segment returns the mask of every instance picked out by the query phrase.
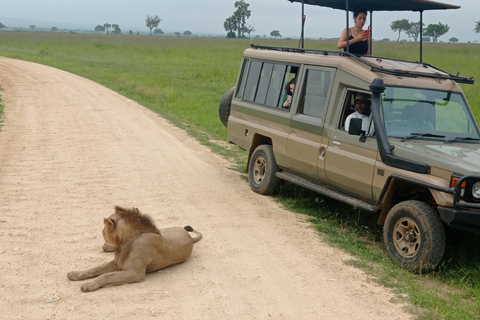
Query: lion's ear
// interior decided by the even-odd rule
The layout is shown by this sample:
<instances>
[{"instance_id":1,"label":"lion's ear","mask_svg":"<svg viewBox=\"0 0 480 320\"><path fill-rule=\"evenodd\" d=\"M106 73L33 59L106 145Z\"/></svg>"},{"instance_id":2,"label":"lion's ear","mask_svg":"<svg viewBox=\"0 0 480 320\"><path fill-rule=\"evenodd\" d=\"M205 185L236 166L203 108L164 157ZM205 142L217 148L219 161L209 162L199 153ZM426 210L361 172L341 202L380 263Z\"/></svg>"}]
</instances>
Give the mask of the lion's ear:
<instances>
[{"instance_id":1,"label":"lion's ear","mask_svg":"<svg viewBox=\"0 0 480 320\"><path fill-rule=\"evenodd\" d=\"M118 206L115 206L114 209L115 213L119 213L127 211L122 207Z\"/></svg>"},{"instance_id":2,"label":"lion's ear","mask_svg":"<svg viewBox=\"0 0 480 320\"><path fill-rule=\"evenodd\" d=\"M113 229L115 228L115 221L112 219L110 218L106 219L108 218L104 218L104 222L105 226L107 226Z\"/></svg>"}]
</instances>

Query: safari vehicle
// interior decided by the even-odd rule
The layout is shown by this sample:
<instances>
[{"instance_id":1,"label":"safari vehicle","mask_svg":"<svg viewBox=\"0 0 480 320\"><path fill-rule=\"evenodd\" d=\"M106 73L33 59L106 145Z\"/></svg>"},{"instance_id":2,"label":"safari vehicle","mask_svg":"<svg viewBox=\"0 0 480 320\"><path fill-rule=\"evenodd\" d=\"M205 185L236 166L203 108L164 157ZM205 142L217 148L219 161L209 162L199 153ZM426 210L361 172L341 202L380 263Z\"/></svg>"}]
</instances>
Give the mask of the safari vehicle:
<instances>
[{"instance_id":1,"label":"safari vehicle","mask_svg":"<svg viewBox=\"0 0 480 320\"><path fill-rule=\"evenodd\" d=\"M345 52L253 45L245 50L236 86L225 93L220 104L220 118L227 127L227 140L249 153L247 167L251 190L266 195L273 193L282 180L287 181L377 215L379 224L383 225L385 247L390 257L404 268L418 272L433 270L438 265L444 254L447 229L464 231L480 235L480 131L459 83L473 83L473 79L451 74L427 63L366 56L356 56ZM346 117L354 111L352 105L359 93L371 100L371 118L367 128L362 128L362 119L352 119L349 128L344 128ZM293 78L297 79L291 107L284 109L285 85ZM423 107L422 121L430 124L422 128L412 126L414 115Z\"/></svg>"}]
</instances>

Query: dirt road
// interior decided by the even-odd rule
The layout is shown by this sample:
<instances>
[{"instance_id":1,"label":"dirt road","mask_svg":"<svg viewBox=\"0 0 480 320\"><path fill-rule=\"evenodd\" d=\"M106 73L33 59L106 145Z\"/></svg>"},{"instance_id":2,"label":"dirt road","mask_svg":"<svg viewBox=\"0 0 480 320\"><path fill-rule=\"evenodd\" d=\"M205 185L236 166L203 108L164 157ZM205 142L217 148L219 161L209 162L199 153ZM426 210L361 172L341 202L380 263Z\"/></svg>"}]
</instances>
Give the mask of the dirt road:
<instances>
[{"instance_id":1,"label":"dirt road","mask_svg":"<svg viewBox=\"0 0 480 320\"><path fill-rule=\"evenodd\" d=\"M0 86L4 88L5 121L0 137L0 317L7 319L258 319L411 319L404 305L392 303L393 293L369 280L363 272L344 263L351 256L325 245L303 217L285 210L270 198L255 194L237 173L228 169L227 163L168 122L136 103L89 80L46 66L0 57ZM112 259L112 255L101 251L103 218L111 214L115 205L138 208L153 217L159 227L191 225L203 233L203 239L195 245L193 254L187 262L149 275L144 282L102 289L92 293L81 293L80 282L70 282L65 275L70 271L88 268Z\"/></svg>"}]
</instances>

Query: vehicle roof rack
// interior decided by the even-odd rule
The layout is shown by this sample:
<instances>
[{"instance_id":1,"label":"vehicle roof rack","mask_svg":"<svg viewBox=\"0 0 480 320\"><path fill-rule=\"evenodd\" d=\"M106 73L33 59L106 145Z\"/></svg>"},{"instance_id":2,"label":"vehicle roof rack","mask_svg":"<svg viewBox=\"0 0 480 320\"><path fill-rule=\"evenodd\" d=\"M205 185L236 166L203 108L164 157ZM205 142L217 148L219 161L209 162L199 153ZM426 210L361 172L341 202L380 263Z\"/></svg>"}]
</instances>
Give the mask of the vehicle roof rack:
<instances>
[{"instance_id":1,"label":"vehicle roof rack","mask_svg":"<svg viewBox=\"0 0 480 320\"><path fill-rule=\"evenodd\" d=\"M392 61L396 61L419 64L425 67L428 67L445 74L433 74L398 70L379 67L362 58L362 56L349 53L350 52L317 49L297 48L291 47L275 46L259 45L252 42L251 47L255 49L270 50L287 52L298 53L309 53L326 55L349 56L370 67L372 71L404 77L422 77L440 79L447 79L455 81L458 83L473 84L475 79L472 77L468 78L452 74L428 63L423 62L403 60L379 57L367 56L363 56L369 58L376 59L379 61L383 60Z\"/></svg>"}]
</instances>

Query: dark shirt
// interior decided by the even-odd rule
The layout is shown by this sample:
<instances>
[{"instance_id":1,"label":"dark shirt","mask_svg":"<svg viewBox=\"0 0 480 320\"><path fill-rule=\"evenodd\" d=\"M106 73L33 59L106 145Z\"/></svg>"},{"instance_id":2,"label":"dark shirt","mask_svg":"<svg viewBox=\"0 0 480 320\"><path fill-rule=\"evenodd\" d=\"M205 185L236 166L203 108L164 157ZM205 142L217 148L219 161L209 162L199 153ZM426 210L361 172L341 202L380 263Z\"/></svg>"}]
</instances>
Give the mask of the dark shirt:
<instances>
[{"instance_id":1,"label":"dark shirt","mask_svg":"<svg viewBox=\"0 0 480 320\"><path fill-rule=\"evenodd\" d=\"M355 43L351 44L349 44L349 52L353 54L365 55L368 51L368 41L366 40L362 41L359 41ZM353 35L348 38L349 41L353 39ZM347 51L347 47L346 48L345 46L344 51Z\"/></svg>"}]
</instances>

